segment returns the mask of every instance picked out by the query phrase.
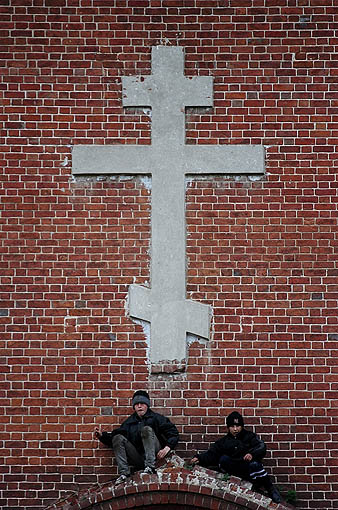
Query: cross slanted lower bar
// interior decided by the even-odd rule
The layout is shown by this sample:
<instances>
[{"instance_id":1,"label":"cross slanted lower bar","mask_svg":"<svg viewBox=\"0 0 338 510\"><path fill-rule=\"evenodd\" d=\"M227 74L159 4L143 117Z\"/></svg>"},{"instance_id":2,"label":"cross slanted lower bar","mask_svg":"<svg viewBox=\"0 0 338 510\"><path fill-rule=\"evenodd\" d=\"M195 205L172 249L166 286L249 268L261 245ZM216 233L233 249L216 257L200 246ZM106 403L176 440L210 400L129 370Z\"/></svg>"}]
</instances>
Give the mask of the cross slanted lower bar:
<instances>
[{"instance_id":1,"label":"cross slanted lower bar","mask_svg":"<svg viewBox=\"0 0 338 510\"><path fill-rule=\"evenodd\" d=\"M185 145L185 108L191 106L209 107L213 105L213 77L184 77L184 54L182 48L158 46L152 48L152 74L144 77L122 77L123 107L142 106L152 108L152 138L150 146L125 145L78 145L73 147L73 174L141 174L152 175L151 250L151 288L132 284L129 289L129 316L147 321L151 324L149 357L152 364L171 361L182 362L186 357L186 338L187 332L209 340L211 309L208 305L186 299L186 238L185 215L185 179L187 174L264 174L264 147L257 145Z\"/></svg>"}]
</instances>

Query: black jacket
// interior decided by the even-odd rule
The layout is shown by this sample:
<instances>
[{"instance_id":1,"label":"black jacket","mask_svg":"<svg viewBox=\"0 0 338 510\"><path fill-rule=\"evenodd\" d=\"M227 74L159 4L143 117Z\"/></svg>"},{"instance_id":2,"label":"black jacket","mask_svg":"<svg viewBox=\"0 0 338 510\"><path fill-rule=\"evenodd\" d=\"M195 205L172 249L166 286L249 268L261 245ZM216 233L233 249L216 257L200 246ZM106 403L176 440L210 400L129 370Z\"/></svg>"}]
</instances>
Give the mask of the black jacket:
<instances>
[{"instance_id":1,"label":"black jacket","mask_svg":"<svg viewBox=\"0 0 338 510\"><path fill-rule=\"evenodd\" d=\"M218 466L220 457L224 455L227 455L232 458L237 460L242 459L248 453L250 453L255 461L259 461L266 455L266 446L263 440L262 440L254 433L243 428L236 438L229 433L225 436L213 443L209 449L205 452L197 455L199 462L202 466Z\"/></svg>"},{"instance_id":2,"label":"black jacket","mask_svg":"<svg viewBox=\"0 0 338 510\"><path fill-rule=\"evenodd\" d=\"M138 452L142 454L144 451L140 432L144 426L150 426L154 431L162 447L168 446L172 449L174 449L178 443L179 435L177 428L167 417L155 412L148 408L147 412L140 418L135 412L125 420L119 428L115 429L111 432L103 432L99 440L106 445L112 447L112 439L115 435L120 434L124 436L134 445Z\"/></svg>"}]
</instances>

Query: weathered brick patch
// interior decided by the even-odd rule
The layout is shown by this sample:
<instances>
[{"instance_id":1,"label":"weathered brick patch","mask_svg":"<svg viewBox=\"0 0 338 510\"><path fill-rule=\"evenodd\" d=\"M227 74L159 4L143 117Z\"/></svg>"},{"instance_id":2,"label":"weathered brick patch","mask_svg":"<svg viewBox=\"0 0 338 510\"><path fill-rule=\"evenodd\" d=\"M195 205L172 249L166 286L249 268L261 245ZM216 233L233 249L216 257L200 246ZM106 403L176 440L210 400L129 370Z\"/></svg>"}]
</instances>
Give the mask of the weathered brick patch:
<instances>
[{"instance_id":1,"label":"weathered brick patch","mask_svg":"<svg viewBox=\"0 0 338 510\"><path fill-rule=\"evenodd\" d=\"M49 506L44 510L83 510L87 509L104 510L121 510L130 508L147 509L189 509L236 510L246 508L253 510L261 510L265 509L284 510L290 509L290 505L273 503L270 498L253 491L251 483L247 482L235 477L225 480L224 475L198 466L190 470L186 468L183 459L173 454L157 471L155 475L144 475L139 472L135 473L127 483L115 486L114 481L101 485L97 484L84 491L77 493L73 493L66 498L58 501Z\"/></svg>"}]
</instances>

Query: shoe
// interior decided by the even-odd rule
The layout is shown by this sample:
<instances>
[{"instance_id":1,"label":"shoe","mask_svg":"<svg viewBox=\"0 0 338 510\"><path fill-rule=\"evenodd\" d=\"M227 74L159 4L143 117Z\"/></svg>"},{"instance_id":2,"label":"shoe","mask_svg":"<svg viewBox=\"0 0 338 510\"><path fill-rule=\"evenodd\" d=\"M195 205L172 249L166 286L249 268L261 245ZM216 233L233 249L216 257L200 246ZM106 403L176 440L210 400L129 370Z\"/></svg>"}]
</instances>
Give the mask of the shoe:
<instances>
[{"instance_id":1,"label":"shoe","mask_svg":"<svg viewBox=\"0 0 338 510\"><path fill-rule=\"evenodd\" d=\"M115 485L125 483L130 477L130 475L122 474L115 480L115 484L117 484Z\"/></svg>"},{"instance_id":2,"label":"shoe","mask_svg":"<svg viewBox=\"0 0 338 510\"><path fill-rule=\"evenodd\" d=\"M146 466L142 472L141 474L148 474L150 475L156 473L156 470L155 469L150 467L151 466Z\"/></svg>"},{"instance_id":3,"label":"shoe","mask_svg":"<svg viewBox=\"0 0 338 510\"><path fill-rule=\"evenodd\" d=\"M268 494L271 499L274 503L280 503L281 501L281 497L278 491L275 487L273 487L268 490Z\"/></svg>"}]
</instances>

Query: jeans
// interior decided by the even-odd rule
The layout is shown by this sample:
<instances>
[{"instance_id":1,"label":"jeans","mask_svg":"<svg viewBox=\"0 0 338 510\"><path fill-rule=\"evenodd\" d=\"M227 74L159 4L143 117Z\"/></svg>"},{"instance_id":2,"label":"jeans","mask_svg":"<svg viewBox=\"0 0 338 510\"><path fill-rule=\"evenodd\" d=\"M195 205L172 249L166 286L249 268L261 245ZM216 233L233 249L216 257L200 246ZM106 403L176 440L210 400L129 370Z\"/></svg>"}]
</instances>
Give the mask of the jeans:
<instances>
[{"instance_id":1,"label":"jeans","mask_svg":"<svg viewBox=\"0 0 338 510\"><path fill-rule=\"evenodd\" d=\"M118 468L118 473L130 476L131 467L137 470L142 469L145 467L155 468L156 454L161 448L159 441L151 427L145 426L141 431L141 436L144 449L144 454L140 454L136 449L134 445L129 441L123 435L119 434L113 437L112 443Z\"/></svg>"}]
</instances>

